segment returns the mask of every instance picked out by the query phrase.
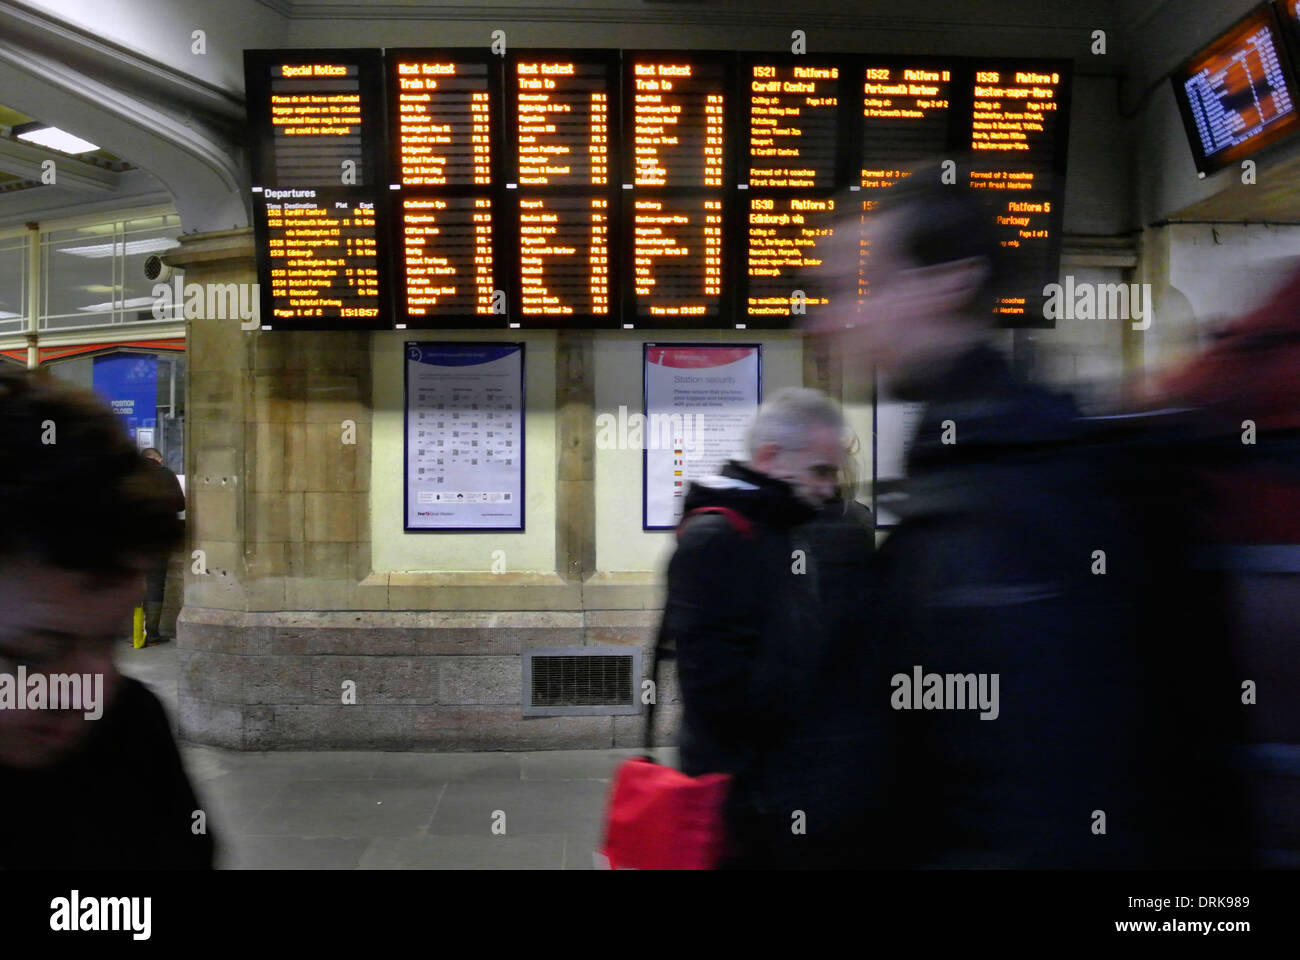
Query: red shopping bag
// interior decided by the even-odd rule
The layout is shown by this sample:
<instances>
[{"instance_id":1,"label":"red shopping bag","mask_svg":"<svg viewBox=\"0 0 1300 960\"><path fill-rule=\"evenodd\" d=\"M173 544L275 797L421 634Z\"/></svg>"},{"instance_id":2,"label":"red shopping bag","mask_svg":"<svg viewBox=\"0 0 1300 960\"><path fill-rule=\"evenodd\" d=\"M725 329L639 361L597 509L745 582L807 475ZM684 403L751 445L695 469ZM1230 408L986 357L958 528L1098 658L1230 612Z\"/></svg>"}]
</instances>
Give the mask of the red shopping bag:
<instances>
[{"instance_id":1,"label":"red shopping bag","mask_svg":"<svg viewBox=\"0 0 1300 960\"><path fill-rule=\"evenodd\" d=\"M608 808L604 842L601 851L611 869L654 869L658 870L713 869L723 854L725 839L723 808L732 775L718 773L692 777L642 756L626 760L616 772Z\"/></svg>"},{"instance_id":2,"label":"red shopping bag","mask_svg":"<svg viewBox=\"0 0 1300 960\"><path fill-rule=\"evenodd\" d=\"M722 772L692 777L644 756L627 759L616 771L607 811L603 845L597 856L599 865L612 869L714 869L727 851L724 806L733 776ZM726 516L733 528L745 537L753 536L753 523L730 508L708 507L688 511L682 522L697 513L717 513ZM666 646L662 627L654 649L653 688L658 689L660 662L674 655ZM647 706L644 745L647 750L653 745L655 700Z\"/></svg>"}]
</instances>

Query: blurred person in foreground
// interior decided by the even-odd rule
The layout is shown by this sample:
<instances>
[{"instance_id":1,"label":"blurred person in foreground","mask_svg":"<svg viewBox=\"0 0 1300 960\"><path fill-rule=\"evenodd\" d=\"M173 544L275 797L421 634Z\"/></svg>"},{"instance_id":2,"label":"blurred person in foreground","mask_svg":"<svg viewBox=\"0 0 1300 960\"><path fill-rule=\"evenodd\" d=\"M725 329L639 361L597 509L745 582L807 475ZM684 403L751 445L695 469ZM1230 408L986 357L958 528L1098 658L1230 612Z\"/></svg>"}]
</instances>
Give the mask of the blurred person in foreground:
<instances>
[{"instance_id":1,"label":"blurred person in foreground","mask_svg":"<svg viewBox=\"0 0 1300 960\"><path fill-rule=\"evenodd\" d=\"M1195 550L1191 564L1195 578L1184 577L1183 590L1206 594L1205 583L1215 584L1231 648L1225 686L1234 711L1211 722L1226 730L1248 779L1258 833L1256 840L1264 865L1296 866L1296 824L1300 815L1300 783L1294 776L1294 759L1300 751L1300 658L1296 654L1296 623L1300 608L1300 264L1293 264L1289 277L1257 308L1217 329L1213 343L1197 356L1155 380L1142 405L1147 419L1173 424L1165 430L1179 439L1175 452L1190 493L1184 522Z\"/></svg>"},{"instance_id":2,"label":"blurred person in foreground","mask_svg":"<svg viewBox=\"0 0 1300 960\"><path fill-rule=\"evenodd\" d=\"M866 223L868 291L860 315L822 316L813 332L835 336L850 362L871 363L889 394L925 405L895 502L899 523L877 553L873 632L882 648L883 668L863 692L865 711L888 699L894 732L867 761L888 785L890 800L875 834L892 862L903 867L1065 868L1218 865L1233 861L1238 849L1215 835L1223 810L1199 795L1177 796L1160 752L1177 746L1153 714L1164 710L1159 665L1141 647L1143 565L1148 563L1124 503L1071 400L1018 380L992 344L994 292L1005 275L990 211L959 187L942 184L938 165L919 169L884 193ZM1186 815L1192 809L1206 816L1197 833Z\"/></svg>"},{"instance_id":3,"label":"blurred person in foreground","mask_svg":"<svg viewBox=\"0 0 1300 960\"><path fill-rule=\"evenodd\" d=\"M1226 574L1235 640L1248 677L1257 682L1257 708L1247 711L1250 739L1261 742L1300 744L1300 657L1296 656L1294 623L1300 611L1300 266L1297 262L1287 279L1257 309L1217 330L1213 343L1201 354L1157 379L1144 404L1177 421L1194 449L1193 459L1201 493L1190 521L1202 546L1200 562Z\"/></svg>"},{"instance_id":4,"label":"blurred person in foreground","mask_svg":"<svg viewBox=\"0 0 1300 960\"><path fill-rule=\"evenodd\" d=\"M749 462L728 462L718 475L692 484L688 490L676 550L669 564L661 642L675 653L684 709L679 742L680 767L688 776L729 772L734 776L724 815L730 848L722 868L805 868L853 865L851 817L859 815L864 803L845 776L861 772L861 747L846 738L859 725L854 711L837 716L838 703L826 694L828 635L820 603L815 559L800 531L833 495L840 472L845 428L841 410L819 391L788 388L761 406L748 433Z\"/></svg>"},{"instance_id":5,"label":"blurred person in foreground","mask_svg":"<svg viewBox=\"0 0 1300 960\"><path fill-rule=\"evenodd\" d=\"M193 814L199 808L160 702L143 684L120 675L113 660L114 641L138 600L142 575L179 543L181 528L171 491L136 450L117 418L97 397L38 374L0 372L0 502L7 520L0 527L0 818L0 867L11 869L211 868L215 850L210 832L193 833Z\"/></svg>"},{"instance_id":6,"label":"blurred person in foreground","mask_svg":"<svg viewBox=\"0 0 1300 960\"><path fill-rule=\"evenodd\" d=\"M173 638L163 635L161 619L169 557L164 554L146 575L145 624L148 644L164 643ZM175 511L179 514L185 510L184 494L177 476L164 464L161 452L155 448L151 447L141 450L141 455L152 467L161 481L160 485L168 489Z\"/></svg>"}]
</instances>

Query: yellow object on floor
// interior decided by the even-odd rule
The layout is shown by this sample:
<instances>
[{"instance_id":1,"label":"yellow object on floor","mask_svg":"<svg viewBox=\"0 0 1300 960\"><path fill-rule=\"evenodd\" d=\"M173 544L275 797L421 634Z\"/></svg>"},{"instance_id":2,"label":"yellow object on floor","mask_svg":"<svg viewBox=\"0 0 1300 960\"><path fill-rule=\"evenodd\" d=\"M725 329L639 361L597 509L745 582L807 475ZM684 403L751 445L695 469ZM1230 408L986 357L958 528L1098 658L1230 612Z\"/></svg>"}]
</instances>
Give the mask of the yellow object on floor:
<instances>
[{"instance_id":1,"label":"yellow object on floor","mask_svg":"<svg viewBox=\"0 0 1300 960\"><path fill-rule=\"evenodd\" d=\"M133 648L138 649L142 648L146 645L147 637L147 633L145 625L145 611L142 605L135 608L133 616L133 631L132 636Z\"/></svg>"}]
</instances>

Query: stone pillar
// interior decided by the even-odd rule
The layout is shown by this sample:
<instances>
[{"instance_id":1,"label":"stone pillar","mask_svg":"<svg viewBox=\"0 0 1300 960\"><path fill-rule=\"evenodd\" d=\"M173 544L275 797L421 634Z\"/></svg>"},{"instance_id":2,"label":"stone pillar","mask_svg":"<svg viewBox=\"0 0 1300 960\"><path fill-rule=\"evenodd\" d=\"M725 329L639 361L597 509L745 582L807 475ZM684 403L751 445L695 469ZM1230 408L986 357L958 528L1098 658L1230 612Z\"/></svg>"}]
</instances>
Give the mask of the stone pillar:
<instances>
[{"instance_id":1,"label":"stone pillar","mask_svg":"<svg viewBox=\"0 0 1300 960\"><path fill-rule=\"evenodd\" d=\"M184 602L217 609L244 610L243 531L245 527L244 478L244 424L247 417L247 336L238 320L203 317L187 319L187 436L185 469L187 478L187 555L201 549L207 574L194 574L194 564L187 565ZM168 264L184 270L184 284L256 284L252 230L244 230L181 237L181 248L165 257Z\"/></svg>"},{"instance_id":2,"label":"stone pillar","mask_svg":"<svg viewBox=\"0 0 1300 960\"><path fill-rule=\"evenodd\" d=\"M591 331L559 331L557 350L556 404L558 413L559 443L559 462L557 466L557 556L561 574L566 580L581 581L595 571L594 398L593 344Z\"/></svg>"},{"instance_id":3,"label":"stone pillar","mask_svg":"<svg viewBox=\"0 0 1300 960\"><path fill-rule=\"evenodd\" d=\"M843 402L844 375L842 355L833 349L833 344L829 338L806 336L803 341L803 386L819 389L838 402Z\"/></svg>"},{"instance_id":4,"label":"stone pillar","mask_svg":"<svg viewBox=\"0 0 1300 960\"><path fill-rule=\"evenodd\" d=\"M202 553L186 565L183 609L178 619L180 732L186 739L237 747L258 747L274 723L273 703L310 699L314 665L299 657L278 657L265 612L386 607L386 587L365 582L370 569L369 520L370 356L367 332L248 332L237 317L187 317L189 395L187 461L189 492L187 554ZM252 231L241 230L186 237L167 262L185 270L185 285L256 284Z\"/></svg>"}]
</instances>

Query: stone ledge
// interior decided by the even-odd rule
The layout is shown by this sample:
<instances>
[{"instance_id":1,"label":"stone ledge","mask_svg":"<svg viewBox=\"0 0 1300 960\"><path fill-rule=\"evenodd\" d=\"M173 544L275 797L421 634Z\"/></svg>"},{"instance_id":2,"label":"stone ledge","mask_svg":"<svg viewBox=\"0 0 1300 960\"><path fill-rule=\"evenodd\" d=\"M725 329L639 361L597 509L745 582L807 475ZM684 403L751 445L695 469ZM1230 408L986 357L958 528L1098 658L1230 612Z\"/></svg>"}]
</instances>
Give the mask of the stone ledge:
<instances>
[{"instance_id":1,"label":"stone ledge","mask_svg":"<svg viewBox=\"0 0 1300 960\"><path fill-rule=\"evenodd\" d=\"M639 745L640 716L521 717L518 706L476 705L439 706L427 705L342 705L304 704L250 705L242 708L182 696L180 703L180 738L186 741L243 750L276 750L501 751L558 749L608 749L620 741L629 746ZM656 723L661 737L671 736L667 716L663 725Z\"/></svg>"},{"instance_id":2,"label":"stone ledge","mask_svg":"<svg viewBox=\"0 0 1300 960\"><path fill-rule=\"evenodd\" d=\"M484 571L456 572L372 572L362 583L366 584L377 583L384 577L389 587L420 586L436 587L441 586L459 587L480 586L540 586L567 587L571 583L554 573L517 572L496 574Z\"/></svg>"},{"instance_id":3,"label":"stone ledge","mask_svg":"<svg viewBox=\"0 0 1300 960\"><path fill-rule=\"evenodd\" d=\"M266 613L186 608L178 619L178 649L183 652L264 657L336 655L381 658L408 656L518 656L524 650L540 647L580 646L591 641L580 613L522 611L473 613L301 611ZM640 633L629 633L611 642L645 644Z\"/></svg>"},{"instance_id":4,"label":"stone ledge","mask_svg":"<svg viewBox=\"0 0 1300 960\"><path fill-rule=\"evenodd\" d=\"M665 586L662 576L649 572L597 572L583 582L583 604L587 611L602 610L660 610L664 604Z\"/></svg>"},{"instance_id":5,"label":"stone ledge","mask_svg":"<svg viewBox=\"0 0 1300 960\"><path fill-rule=\"evenodd\" d=\"M371 573L360 580L269 576L242 582L230 576L217 583L211 578L186 577L185 592L186 608L222 609L232 611L277 612L288 605L323 612L348 611L460 612L465 611L659 611L664 604L665 588L662 579L651 573L598 573L584 581L570 581L550 573ZM271 546L281 541L267 540L262 546Z\"/></svg>"},{"instance_id":6,"label":"stone ledge","mask_svg":"<svg viewBox=\"0 0 1300 960\"><path fill-rule=\"evenodd\" d=\"M286 627L353 629L384 627L408 629L488 629L512 627L521 628L563 628L580 630L584 625L584 613L577 611L544 611L522 610L498 611L279 611L271 612L230 610L204 607L185 606L178 618L178 622L216 626L281 628Z\"/></svg>"}]
</instances>

